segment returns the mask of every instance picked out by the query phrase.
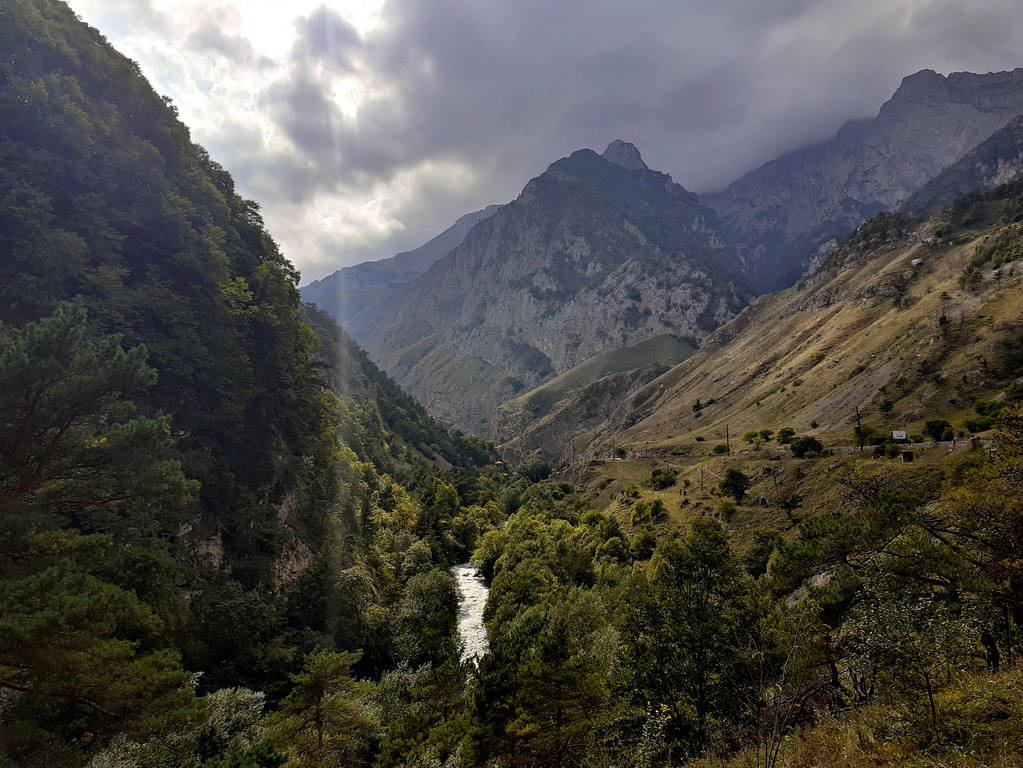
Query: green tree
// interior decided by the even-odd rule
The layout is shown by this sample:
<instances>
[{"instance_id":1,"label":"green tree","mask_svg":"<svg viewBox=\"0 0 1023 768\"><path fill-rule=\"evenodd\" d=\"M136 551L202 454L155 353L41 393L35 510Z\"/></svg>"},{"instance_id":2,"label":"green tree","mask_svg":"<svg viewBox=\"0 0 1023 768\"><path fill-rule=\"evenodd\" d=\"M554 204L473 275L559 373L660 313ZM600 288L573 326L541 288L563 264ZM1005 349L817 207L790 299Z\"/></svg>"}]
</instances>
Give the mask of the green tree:
<instances>
[{"instance_id":1,"label":"green tree","mask_svg":"<svg viewBox=\"0 0 1023 768\"><path fill-rule=\"evenodd\" d=\"M637 697L641 704L664 716L655 715L663 757L672 765L679 757L698 754L710 739L713 721L739 717L735 698L742 681L742 657L738 649L749 645L754 631L756 611L752 609L752 583L731 551L726 530L712 521L696 520L687 538L663 542L654 553L649 579L635 582L628 596L629 613L624 634L630 647Z\"/></svg>"},{"instance_id":2,"label":"green tree","mask_svg":"<svg viewBox=\"0 0 1023 768\"><path fill-rule=\"evenodd\" d=\"M899 588L882 570L869 573L861 593L861 600L851 617L851 625L855 633L853 662L861 667L879 671L882 681L890 681L891 693L913 704L921 693L926 695L927 708L933 724L942 716L938 709L936 694L955 672L966 667L976 651L978 632L972 611L959 600L924 589Z\"/></svg>"},{"instance_id":3,"label":"green tree","mask_svg":"<svg viewBox=\"0 0 1023 768\"><path fill-rule=\"evenodd\" d=\"M751 486L751 479L744 473L740 470L733 468L727 470L725 477L718 486L721 492L733 497L737 504L741 504L745 497L747 492Z\"/></svg>"},{"instance_id":4,"label":"green tree","mask_svg":"<svg viewBox=\"0 0 1023 768\"><path fill-rule=\"evenodd\" d=\"M317 651L307 657L302 671L292 676L293 687L276 712L267 719L266 726L270 742L286 759L283 768L318 768L324 765L362 766L371 764L372 749L380 737L379 712L373 697L374 685L353 679L350 673L362 654L355 652L333 653Z\"/></svg>"},{"instance_id":5,"label":"green tree","mask_svg":"<svg viewBox=\"0 0 1023 768\"><path fill-rule=\"evenodd\" d=\"M509 765L529 764L561 767L582 765L590 743L599 735L596 730L611 692L612 676L619 662L619 640L600 599L593 593L572 588L544 606L535 606L516 618L496 642L495 655L483 658L479 688L474 703L479 725L473 733L475 758L499 754L499 763Z\"/></svg>"},{"instance_id":6,"label":"green tree","mask_svg":"<svg viewBox=\"0 0 1023 768\"><path fill-rule=\"evenodd\" d=\"M776 441L781 445L785 445L791 443L792 439L795 437L796 433L795 429L791 427L783 427L777 430Z\"/></svg>"},{"instance_id":7,"label":"green tree","mask_svg":"<svg viewBox=\"0 0 1023 768\"><path fill-rule=\"evenodd\" d=\"M62 707L65 718L82 717L95 734L149 733L163 723L190 717L194 699L189 676L181 669L176 652L159 647L163 623L134 593L111 582L103 567L117 544L131 543L144 550L148 536L168 535L196 489L171 456L168 420L141 418L129 398L154 382L140 347L125 351L114 337L95 338L88 332L82 307L62 306L52 316L7 334L0 356L0 598L0 688L19 694L4 720L14 724L38 707ZM24 728L14 727L10 733L26 733Z\"/></svg>"},{"instance_id":8,"label":"green tree","mask_svg":"<svg viewBox=\"0 0 1023 768\"><path fill-rule=\"evenodd\" d=\"M678 470L671 467L658 467L651 470L651 487L655 490L663 490L675 485L678 477Z\"/></svg>"},{"instance_id":9,"label":"green tree","mask_svg":"<svg viewBox=\"0 0 1023 768\"><path fill-rule=\"evenodd\" d=\"M941 441L946 431L952 428L951 423L945 420L927 420L923 432L933 441Z\"/></svg>"},{"instance_id":10,"label":"green tree","mask_svg":"<svg viewBox=\"0 0 1023 768\"><path fill-rule=\"evenodd\" d=\"M808 436L794 438L790 443L790 449L794 457L799 458L804 458L819 455L823 450L823 445L815 438Z\"/></svg>"}]
</instances>

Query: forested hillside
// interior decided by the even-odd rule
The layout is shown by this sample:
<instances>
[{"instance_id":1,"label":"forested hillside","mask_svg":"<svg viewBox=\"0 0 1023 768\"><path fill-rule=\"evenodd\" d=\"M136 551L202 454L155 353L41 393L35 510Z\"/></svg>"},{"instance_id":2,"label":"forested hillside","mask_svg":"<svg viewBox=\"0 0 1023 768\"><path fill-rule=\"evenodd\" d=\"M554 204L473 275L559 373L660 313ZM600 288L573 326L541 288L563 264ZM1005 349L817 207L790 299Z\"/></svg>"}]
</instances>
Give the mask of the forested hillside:
<instances>
[{"instance_id":1,"label":"forested hillside","mask_svg":"<svg viewBox=\"0 0 1023 768\"><path fill-rule=\"evenodd\" d=\"M375 677L398 664L453 659L454 584L445 567L471 550L477 531L500 516L495 504L499 475L450 474L460 491L436 478L441 470L491 463L489 446L448 433L375 367L333 321L300 305L295 271L263 228L256 203L237 196L231 177L189 138L172 105L155 94L137 69L61 3L17 1L0 8L0 252L0 711L0 765L180 765L237 749L263 751L253 734L265 701L278 709L303 666L346 685L348 671ZM282 745L299 738L279 715ZM367 726L367 740L378 743L376 726Z\"/></svg>"}]
</instances>

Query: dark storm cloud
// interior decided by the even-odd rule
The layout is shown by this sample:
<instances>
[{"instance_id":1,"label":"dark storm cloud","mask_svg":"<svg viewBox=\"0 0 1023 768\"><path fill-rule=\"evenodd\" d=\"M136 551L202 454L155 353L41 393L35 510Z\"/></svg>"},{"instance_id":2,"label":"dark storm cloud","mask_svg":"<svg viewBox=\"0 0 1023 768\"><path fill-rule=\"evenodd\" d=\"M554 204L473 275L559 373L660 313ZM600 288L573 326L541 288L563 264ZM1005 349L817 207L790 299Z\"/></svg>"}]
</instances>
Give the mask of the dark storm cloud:
<instances>
[{"instance_id":1,"label":"dark storm cloud","mask_svg":"<svg viewBox=\"0 0 1023 768\"><path fill-rule=\"evenodd\" d=\"M465 188L436 189L394 212L406 228L379 250L378 256L422 243L466 210L513 197L524 182L561 156L585 145L600 151L609 140L620 136L637 142L649 166L670 172L679 182L700 192L715 189L780 153L832 135L845 120L872 116L905 76L926 66L940 71L1005 69L1023 63L1016 45L1023 31L1015 0L917 0L905 3L792 0L751 3L746 0L623 3L580 0L505 2L501 0L389 0L380 24L363 37L326 5L300 20L287 74L261 96L269 117L294 144L294 153L276 160L295 168L279 176L281 194L291 200L312 199L322 190L338 191L391 181L433 161L461 161L477 172ZM358 110L334 101L332 81L341 74L359 78L365 88Z\"/></svg>"},{"instance_id":2,"label":"dark storm cloud","mask_svg":"<svg viewBox=\"0 0 1023 768\"><path fill-rule=\"evenodd\" d=\"M225 34L219 26L214 24L205 24L191 32L186 41L186 46L196 51L217 54L236 64L247 66L271 67L274 62L268 57L259 55L250 41L244 37Z\"/></svg>"},{"instance_id":3,"label":"dark storm cloud","mask_svg":"<svg viewBox=\"0 0 1023 768\"><path fill-rule=\"evenodd\" d=\"M300 20L297 25L298 39L294 54L296 59L327 63L339 70L348 71L353 68L351 57L361 46L361 39L354 27L336 12L326 6L322 6L305 18Z\"/></svg>"}]
</instances>

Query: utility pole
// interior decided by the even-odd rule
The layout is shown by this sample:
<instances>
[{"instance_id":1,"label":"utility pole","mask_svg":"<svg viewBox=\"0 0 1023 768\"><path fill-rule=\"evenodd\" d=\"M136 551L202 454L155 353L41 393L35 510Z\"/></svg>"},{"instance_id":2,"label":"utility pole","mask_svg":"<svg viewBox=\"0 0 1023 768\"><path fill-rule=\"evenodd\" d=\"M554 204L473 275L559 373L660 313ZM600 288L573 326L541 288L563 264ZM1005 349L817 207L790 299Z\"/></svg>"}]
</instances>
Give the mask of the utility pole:
<instances>
[{"instance_id":1,"label":"utility pole","mask_svg":"<svg viewBox=\"0 0 1023 768\"><path fill-rule=\"evenodd\" d=\"M857 434L859 442L860 451L862 454L864 450L863 441L863 436L858 406L855 406L856 417L857 423Z\"/></svg>"},{"instance_id":2,"label":"utility pole","mask_svg":"<svg viewBox=\"0 0 1023 768\"><path fill-rule=\"evenodd\" d=\"M729 429L726 423L726 443L727 455L731 456L730 448L730 444Z\"/></svg>"}]
</instances>

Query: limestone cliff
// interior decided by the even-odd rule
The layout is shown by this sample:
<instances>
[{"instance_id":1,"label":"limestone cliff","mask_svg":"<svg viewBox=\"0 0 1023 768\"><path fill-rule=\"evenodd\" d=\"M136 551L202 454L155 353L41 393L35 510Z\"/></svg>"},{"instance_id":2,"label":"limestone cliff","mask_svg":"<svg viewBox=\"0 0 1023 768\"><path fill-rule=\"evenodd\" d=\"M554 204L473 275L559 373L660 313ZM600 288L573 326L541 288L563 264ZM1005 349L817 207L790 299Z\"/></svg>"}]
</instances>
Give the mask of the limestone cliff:
<instances>
[{"instance_id":1,"label":"limestone cliff","mask_svg":"<svg viewBox=\"0 0 1023 768\"><path fill-rule=\"evenodd\" d=\"M740 310L747 293L741 284L738 265L727 247L714 212L667 175L648 169L634 146L618 140L601 156L586 148L556 162L527 184L518 198L475 226L456 249L404 288L387 317L355 334L377 361L435 414L475 433L498 437L491 417L498 404L565 371L593 355L666 333L700 339Z\"/></svg>"}]
</instances>

